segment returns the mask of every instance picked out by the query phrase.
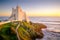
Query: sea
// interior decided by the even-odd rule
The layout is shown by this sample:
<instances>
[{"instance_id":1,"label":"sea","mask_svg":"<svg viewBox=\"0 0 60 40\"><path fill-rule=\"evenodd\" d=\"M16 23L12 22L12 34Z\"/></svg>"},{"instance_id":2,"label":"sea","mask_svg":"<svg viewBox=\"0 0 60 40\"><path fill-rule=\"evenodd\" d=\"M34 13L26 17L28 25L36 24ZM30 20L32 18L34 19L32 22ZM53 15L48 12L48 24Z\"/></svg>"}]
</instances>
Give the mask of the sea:
<instances>
[{"instance_id":1,"label":"sea","mask_svg":"<svg viewBox=\"0 0 60 40\"><path fill-rule=\"evenodd\" d=\"M38 40L60 40L60 17L44 17L38 16L40 17L29 17L30 21L36 23L41 23L47 26L47 28L46 29L42 29L42 31L44 35L45 36L41 39L35 39ZM0 17L0 20L4 20L10 18L8 17Z\"/></svg>"}]
</instances>

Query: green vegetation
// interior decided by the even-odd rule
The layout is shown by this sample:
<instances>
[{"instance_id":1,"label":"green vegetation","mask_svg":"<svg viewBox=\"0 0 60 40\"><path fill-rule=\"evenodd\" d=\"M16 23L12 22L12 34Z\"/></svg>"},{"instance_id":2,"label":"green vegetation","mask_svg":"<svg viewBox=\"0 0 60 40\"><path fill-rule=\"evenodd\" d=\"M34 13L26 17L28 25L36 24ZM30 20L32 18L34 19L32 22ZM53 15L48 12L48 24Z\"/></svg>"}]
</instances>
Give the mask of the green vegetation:
<instances>
[{"instance_id":1,"label":"green vegetation","mask_svg":"<svg viewBox=\"0 0 60 40\"><path fill-rule=\"evenodd\" d=\"M28 23L24 21L22 22L18 21L14 21L14 22L7 23L2 25L0 25L0 40L18 40L18 38L16 32L16 27L19 25L18 31L17 31L19 36L21 40L35 40L37 38L41 38L39 39L43 38L44 35L43 34L41 30L41 28L46 28L46 26L41 24L35 23L31 23L33 22ZM18 24L20 23L20 25Z\"/></svg>"}]
</instances>

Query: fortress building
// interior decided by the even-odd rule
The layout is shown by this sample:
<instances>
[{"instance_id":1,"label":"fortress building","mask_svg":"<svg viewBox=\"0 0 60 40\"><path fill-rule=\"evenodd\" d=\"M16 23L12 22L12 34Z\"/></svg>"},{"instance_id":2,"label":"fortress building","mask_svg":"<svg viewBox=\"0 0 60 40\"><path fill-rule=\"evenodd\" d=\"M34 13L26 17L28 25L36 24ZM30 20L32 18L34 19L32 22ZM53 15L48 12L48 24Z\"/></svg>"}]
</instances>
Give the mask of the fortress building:
<instances>
[{"instance_id":1,"label":"fortress building","mask_svg":"<svg viewBox=\"0 0 60 40\"><path fill-rule=\"evenodd\" d=\"M9 19L10 21L14 20L21 21L25 21L29 22L29 19L24 11L18 6L14 9L13 7L12 9L12 13Z\"/></svg>"}]
</instances>

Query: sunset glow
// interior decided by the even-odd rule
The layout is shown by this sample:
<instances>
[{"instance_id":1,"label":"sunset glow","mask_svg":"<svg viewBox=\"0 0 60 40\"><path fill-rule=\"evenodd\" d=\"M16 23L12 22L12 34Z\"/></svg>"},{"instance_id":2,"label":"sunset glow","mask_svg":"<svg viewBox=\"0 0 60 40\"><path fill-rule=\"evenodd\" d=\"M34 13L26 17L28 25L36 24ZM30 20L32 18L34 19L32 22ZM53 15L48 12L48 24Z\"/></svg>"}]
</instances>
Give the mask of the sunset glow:
<instances>
[{"instance_id":1,"label":"sunset glow","mask_svg":"<svg viewBox=\"0 0 60 40\"><path fill-rule=\"evenodd\" d=\"M3 1L5 0L0 0L0 16L10 16L11 15L12 7L15 7L17 4L17 2L20 7L21 5L21 8L25 11L28 16L59 16L60 18L60 1L56 0L46 0L48 1L44 0L43 1L41 0L11 0L7 1L9 0Z\"/></svg>"}]
</instances>

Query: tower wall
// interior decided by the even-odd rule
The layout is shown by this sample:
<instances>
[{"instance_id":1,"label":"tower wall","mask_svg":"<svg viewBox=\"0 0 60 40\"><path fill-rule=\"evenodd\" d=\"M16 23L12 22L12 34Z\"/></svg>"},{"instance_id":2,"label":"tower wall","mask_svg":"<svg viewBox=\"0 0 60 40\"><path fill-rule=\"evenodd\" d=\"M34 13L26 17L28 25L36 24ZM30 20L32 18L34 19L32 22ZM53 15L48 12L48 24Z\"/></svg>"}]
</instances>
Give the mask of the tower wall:
<instances>
[{"instance_id":1,"label":"tower wall","mask_svg":"<svg viewBox=\"0 0 60 40\"><path fill-rule=\"evenodd\" d=\"M23 12L21 8L18 6L14 9L13 7L12 10L12 15L10 17L11 20L16 20L23 21L24 20L28 22L29 20L25 12Z\"/></svg>"}]
</instances>

